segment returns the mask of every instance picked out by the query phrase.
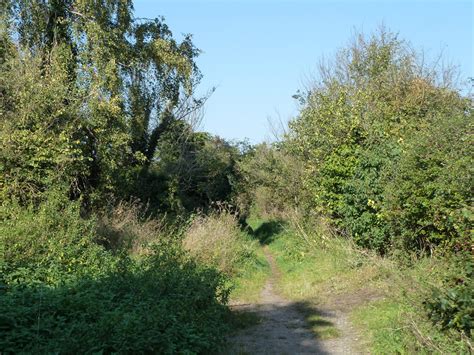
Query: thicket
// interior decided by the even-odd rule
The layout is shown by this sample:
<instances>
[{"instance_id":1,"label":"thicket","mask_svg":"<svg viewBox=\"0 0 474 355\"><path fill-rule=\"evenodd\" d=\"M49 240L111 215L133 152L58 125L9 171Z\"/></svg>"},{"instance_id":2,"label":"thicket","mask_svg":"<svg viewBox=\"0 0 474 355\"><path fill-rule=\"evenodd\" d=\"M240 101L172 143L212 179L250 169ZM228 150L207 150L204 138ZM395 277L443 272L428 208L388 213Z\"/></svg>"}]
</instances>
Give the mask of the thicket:
<instances>
[{"instance_id":1,"label":"thicket","mask_svg":"<svg viewBox=\"0 0 474 355\"><path fill-rule=\"evenodd\" d=\"M67 201L62 193L48 196L47 201L37 206L24 207L17 204L4 204L1 209L0 241L2 246L0 306L0 326L2 330L0 349L5 352L63 353L100 351L105 352L171 353L182 352L196 353L214 351L223 341L226 331L227 310L225 306L229 290L225 277L214 268L199 264L183 251L168 235L158 235L149 225L145 227L154 238L140 249L141 253L128 253L124 248L112 250L102 246L97 220L80 218L80 203ZM128 223L129 231L122 229L122 235L130 239L134 237L131 225L140 225L143 234L143 225L136 220ZM121 227L110 222L108 227Z\"/></svg>"},{"instance_id":2,"label":"thicket","mask_svg":"<svg viewBox=\"0 0 474 355\"><path fill-rule=\"evenodd\" d=\"M250 147L246 143L233 144L194 129L193 124L208 96L196 97L195 90L202 76L194 62L199 53L189 34L177 41L163 19L135 19L131 0L110 0L99 5L93 0L42 1L9 0L1 2L0 23L0 196L2 204L0 210L0 352L125 352L202 353L217 349L224 339L228 285L224 273L234 275L237 265L254 256L255 246L238 233L254 203L262 213L293 221L298 231L332 223L329 229L354 240L357 245L407 261L407 255L449 255L460 277L448 277L425 303L427 312L434 322L472 337L473 319L472 257L473 115L472 98L456 87L450 70L427 65L423 57L387 30L370 37L359 36L331 62L321 66L321 76L305 91L295 95L302 107L280 143ZM228 210L218 215L216 201L228 201ZM183 223L195 211L194 221Z\"/></svg>"},{"instance_id":3,"label":"thicket","mask_svg":"<svg viewBox=\"0 0 474 355\"><path fill-rule=\"evenodd\" d=\"M331 221L331 230L354 241L359 247L371 249L385 256L394 256L406 267L413 254L418 257L433 256L464 260L456 264L459 271L459 281L448 281L427 300L427 311L434 321L459 330L471 337L474 318L474 295L470 280L474 241L472 233L473 211L472 201L473 171L473 100L455 83L455 70L440 65L441 59L431 65L422 54L412 49L409 44L384 28L372 36L357 35L349 45L337 53L333 61L321 63L319 76L304 90L294 95L300 104L300 113L289 124L289 128L278 144L258 146L239 163L239 168L247 173L242 189L254 200L260 203L259 210L277 209L277 213L292 217L304 237L304 225L311 233L318 221Z\"/></svg>"},{"instance_id":4,"label":"thicket","mask_svg":"<svg viewBox=\"0 0 474 355\"><path fill-rule=\"evenodd\" d=\"M237 175L235 165L242 152L241 147L205 133L196 132L194 124L208 95L199 98L193 93L202 76L194 62L199 53L189 34L177 41L163 19L138 19L133 16L133 4L131 0L91 1L64 1L9 0L1 2L0 39L0 199L0 352L55 353L95 352L112 353L210 353L222 345L227 328L227 310L225 306L230 289L225 273L193 256L182 245L185 229L184 222L194 210L212 211L214 201L230 200Z\"/></svg>"}]
</instances>

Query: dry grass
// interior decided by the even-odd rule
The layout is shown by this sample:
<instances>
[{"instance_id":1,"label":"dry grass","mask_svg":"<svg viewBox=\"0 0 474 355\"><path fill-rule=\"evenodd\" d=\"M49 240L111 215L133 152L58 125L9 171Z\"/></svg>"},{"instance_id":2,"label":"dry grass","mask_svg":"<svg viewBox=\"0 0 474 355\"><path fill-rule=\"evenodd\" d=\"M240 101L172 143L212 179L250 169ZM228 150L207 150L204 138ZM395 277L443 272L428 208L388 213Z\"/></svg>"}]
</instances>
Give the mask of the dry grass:
<instances>
[{"instance_id":1,"label":"dry grass","mask_svg":"<svg viewBox=\"0 0 474 355\"><path fill-rule=\"evenodd\" d=\"M107 214L100 217L99 222L98 233L101 242L109 248L114 249L126 248L134 255L142 254L146 252L148 245L159 240L165 234L170 234L169 227L166 223L164 218L152 218L146 217L146 208L137 201L121 201Z\"/></svg>"},{"instance_id":2,"label":"dry grass","mask_svg":"<svg viewBox=\"0 0 474 355\"><path fill-rule=\"evenodd\" d=\"M228 274L234 274L239 264L247 257L251 256L254 252L255 247L252 242L245 237L239 228L236 217L228 212L224 210L223 211L211 213L210 215L199 215L195 217L185 234L183 241L184 248L187 250L200 261L206 264L211 265Z\"/></svg>"}]
</instances>

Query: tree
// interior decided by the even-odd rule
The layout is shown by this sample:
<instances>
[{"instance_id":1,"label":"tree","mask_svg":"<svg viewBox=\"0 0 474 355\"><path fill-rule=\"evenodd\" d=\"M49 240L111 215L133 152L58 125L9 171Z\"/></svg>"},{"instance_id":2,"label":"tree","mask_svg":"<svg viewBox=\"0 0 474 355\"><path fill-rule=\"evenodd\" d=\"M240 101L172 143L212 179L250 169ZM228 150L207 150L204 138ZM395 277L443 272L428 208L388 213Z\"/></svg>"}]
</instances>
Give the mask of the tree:
<instances>
[{"instance_id":1,"label":"tree","mask_svg":"<svg viewBox=\"0 0 474 355\"><path fill-rule=\"evenodd\" d=\"M184 119L203 104L206 98L194 99L194 91L201 77L194 61L198 53L189 34L178 44L163 19L138 19L133 17L133 6L130 0L97 1L93 0L12 0L2 3L2 17L6 21L2 24L1 77L3 94L1 99L2 121L2 143L11 147L2 155L3 185L13 194L21 194L27 190L41 192L54 180L65 180L73 197L90 195L93 190L101 193L117 191L117 181L134 165L148 170L156 150L158 140L174 121ZM40 158L41 164L35 167L34 176L30 174L33 161ZM16 154L14 149L20 149L22 153Z\"/></svg>"}]
</instances>

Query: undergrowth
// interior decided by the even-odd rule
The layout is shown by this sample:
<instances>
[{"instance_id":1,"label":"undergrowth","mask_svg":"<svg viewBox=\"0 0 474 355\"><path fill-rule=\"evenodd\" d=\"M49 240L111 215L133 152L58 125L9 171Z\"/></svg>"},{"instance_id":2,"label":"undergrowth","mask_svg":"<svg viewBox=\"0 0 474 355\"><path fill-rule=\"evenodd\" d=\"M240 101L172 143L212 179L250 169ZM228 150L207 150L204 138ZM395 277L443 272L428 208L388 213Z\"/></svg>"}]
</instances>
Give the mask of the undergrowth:
<instances>
[{"instance_id":1,"label":"undergrowth","mask_svg":"<svg viewBox=\"0 0 474 355\"><path fill-rule=\"evenodd\" d=\"M51 193L46 201L37 206L24 207L17 203L3 204L0 209L0 242L2 257L0 264L0 353L207 353L215 351L222 345L229 329L227 303L230 290L226 276L213 267L197 262L175 242L161 238L150 222L141 223L133 218L124 220L121 229L117 228L117 220L107 228L120 230L122 240L131 240L129 233L147 236L148 246L140 254L133 254L127 249L113 249L109 243L105 246L96 243L100 237L97 231L105 226L97 224L98 218L81 219L79 203L69 201L60 194ZM129 216L135 213L129 211L122 214Z\"/></svg>"},{"instance_id":2,"label":"undergrowth","mask_svg":"<svg viewBox=\"0 0 474 355\"><path fill-rule=\"evenodd\" d=\"M242 231L238 223L237 217L225 209L218 212L214 212L207 215L196 215L184 235L183 244L185 249L197 258L201 263L215 267L229 277L228 284L232 289L231 296L232 302L253 302L258 300L261 291L268 276L269 268L264 255L256 239L246 231Z\"/></svg>"}]
</instances>

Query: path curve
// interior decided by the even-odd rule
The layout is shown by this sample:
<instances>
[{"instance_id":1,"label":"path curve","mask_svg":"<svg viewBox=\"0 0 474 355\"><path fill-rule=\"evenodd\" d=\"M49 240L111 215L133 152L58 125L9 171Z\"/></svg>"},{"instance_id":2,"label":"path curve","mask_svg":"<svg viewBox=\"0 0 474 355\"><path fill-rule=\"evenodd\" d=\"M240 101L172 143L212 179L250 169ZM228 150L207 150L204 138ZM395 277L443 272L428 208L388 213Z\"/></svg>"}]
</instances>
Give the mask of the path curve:
<instances>
[{"instance_id":1,"label":"path curve","mask_svg":"<svg viewBox=\"0 0 474 355\"><path fill-rule=\"evenodd\" d=\"M322 341L316 339L306 323L303 316L297 309L297 304L284 299L275 290L274 286L279 276L279 271L271 253L265 245L263 250L271 268L271 275L261 293L260 301L255 304L237 304L231 305L232 310L257 313L261 319L260 323L239 332L230 339L230 347L226 354L351 354L349 344L345 342L344 337ZM339 326L347 320L339 318L335 323Z\"/></svg>"}]
</instances>

